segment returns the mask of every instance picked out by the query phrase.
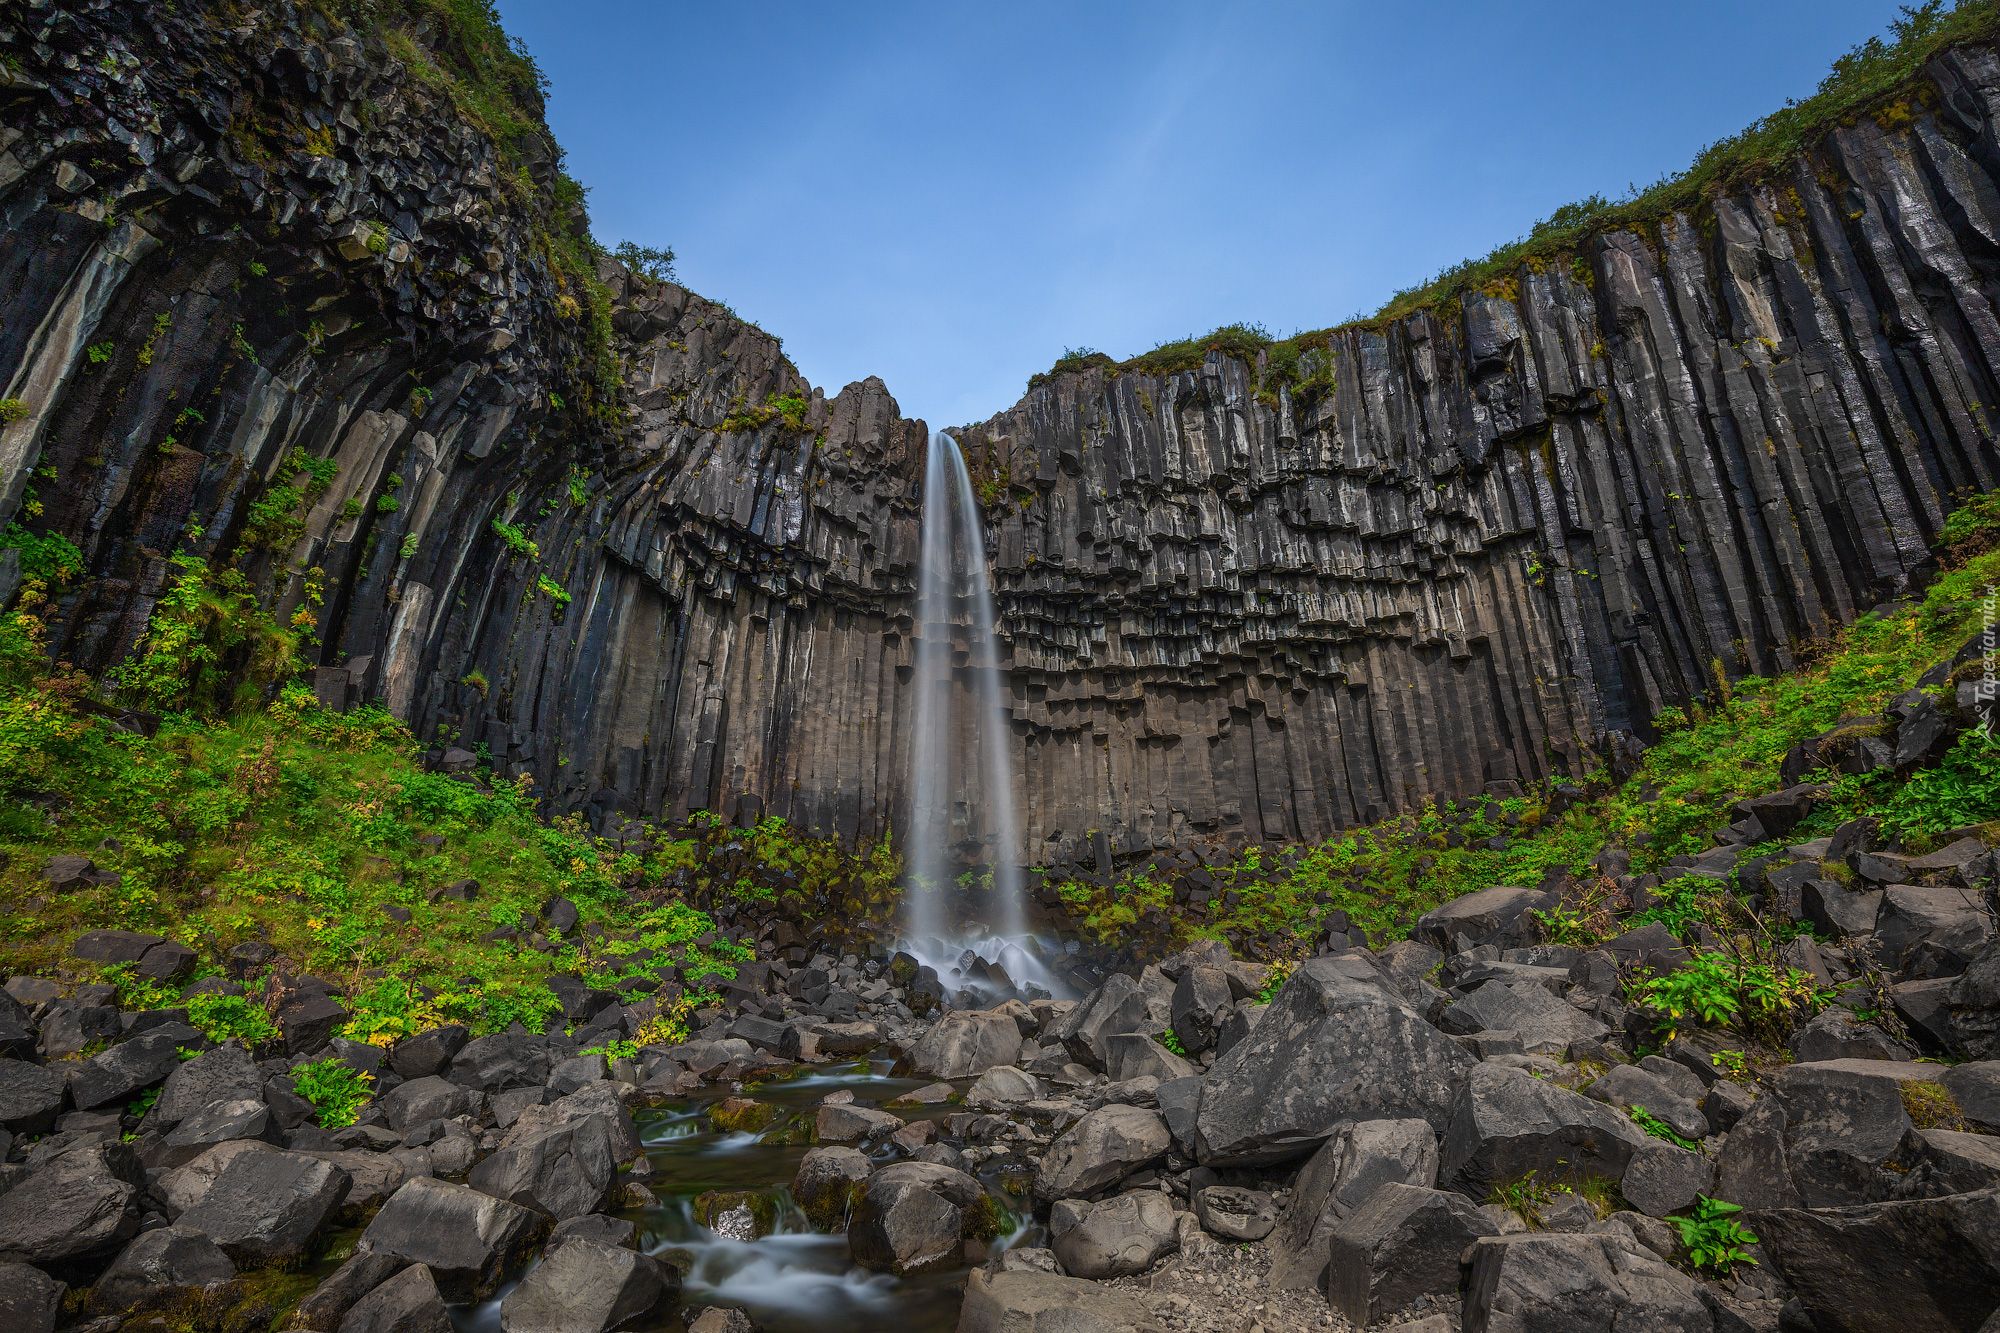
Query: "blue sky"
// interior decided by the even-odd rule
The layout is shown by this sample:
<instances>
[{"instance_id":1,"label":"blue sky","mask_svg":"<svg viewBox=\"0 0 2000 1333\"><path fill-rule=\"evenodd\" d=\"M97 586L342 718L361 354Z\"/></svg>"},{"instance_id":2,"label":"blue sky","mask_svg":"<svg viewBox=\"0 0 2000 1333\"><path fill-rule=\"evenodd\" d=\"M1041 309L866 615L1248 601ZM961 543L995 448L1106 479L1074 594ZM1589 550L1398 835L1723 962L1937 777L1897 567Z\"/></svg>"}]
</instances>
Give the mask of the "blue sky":
<instances>
[{"instance_id":1,"label":"blue sky","mask_svg":"<svg viewBox=\"0 0 2000 1333\"><path fill-rule=\"evenodd\" d=\"M1582 3L1261 3L928 4L650 3L645 0L498 0L508 30L526 42L552 83L548 117L589 197L597 237L674 247L681 281L777 334L802 373L829 393L871 374L883 377L905 413L938 427L981 420L1011 403L1066 347L1091 346L1121 358L1238 319L1282 335L1373 311L1393 292L1523 233L1558 206L1594 192L1615 197L1686 165L1700 148L1815 87L1832 58L1885 27L1895 0L1686 0L1677 6Z\"/></svg>"}]
</instances>

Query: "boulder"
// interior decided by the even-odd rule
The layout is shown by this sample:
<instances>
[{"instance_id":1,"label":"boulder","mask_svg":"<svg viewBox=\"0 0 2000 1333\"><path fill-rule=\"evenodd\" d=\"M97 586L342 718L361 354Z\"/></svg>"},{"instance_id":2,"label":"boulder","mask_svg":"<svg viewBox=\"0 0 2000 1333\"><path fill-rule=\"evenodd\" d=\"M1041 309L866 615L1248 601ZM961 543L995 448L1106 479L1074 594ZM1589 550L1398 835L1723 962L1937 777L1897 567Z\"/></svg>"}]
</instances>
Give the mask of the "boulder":
<instances>
[{"instance_id":1,"label":"boulder","mask_svg":"<svg viewBox=\"0 0 2000 1333\"><path fill-rule=\"evenodd\" d=\"M1112 1185L1148 1165L1165 1158L1172 1141L1165 1122L1157 1112L1130 1105L1107 1105L1082 1117L1050 1145L1036 1174L1035 1189L1042 1198L1052 1200L1083 1196Z\"/></svg>"},{"instance_id":2,"label":"boulder","mask_svg":"<svg viewBox=\"0 0 2000 1333\"><path fill-rule=\"evenodd\" d=\"M1389 1182L1378 1189L1370 1199L1330 1233L1324 1286L1329 1304L1358 1329L1376 1323L1420 1297L1454 1290L1458 1285L1460 1255L1479 1237L1497 1235L1500 1228L1478 1205L1455 1193Z\"/></svg>"},{"instance_id":3,"label":"boulder","mask_svg":"<svg viewBox=\"0 0 2000 1333\"><path fill-rule=\"evenodd\" d=\"M532 1209L557 1222L598 1211L610 1203L618 1165L616 1127L609 1116L586 1114L517 1140L512 1131L501 1147L474 1166L466 1182L476 1191Z\"/></svg>"},{"instance_id":4,"label":"boulder","mask_svg":"<svg viewBox=\"0 0 2000 1333\"><path fill-rule=\"evenodd\" d=\"M1445 1009L1439 1024L1447 1033L1466 1034L1488 1030L1514 1031L1526 1051L1562 1055L1573 1042L1602 1039L1607 1033L1605 1025L1550 993L1546 985L1538 981L1490 982Z\"/></svg>"},{"instance_id":5,"label":"boulder","mask_svg":"<svg viewBox=\"0 0 2000 1333\"><path fill-rule=\"evenodd\" d=\"M349 1014L340 1004L325 994L305 993L279 1007L275 1016L288 1056L316 1053L328 1045L334 1031L347 1022Z\"/></svg>"},{"instance_id":6,"label":"boulder","mask_svg":"<svg viewBox=\"0 0 2000 1333\"><path fill-rule=\"evenodd\" d=\"M631 1249L578 1238L568 1242L543 1259L500 1304L500 1326L504 1333L605 1333L645 1319L675 1302L680 1292L679 1270Z\"/></svg>"},{"instance_id":7,"label":"boulder","mask_svg":"<svg viewBox=\"0 0 2000 1333\"><path fill-rule=\"evenodd\" d=\"M1176 1149L1184 1156L1193 1157L1198 1112L1203 1080L1196 1076L1162 1082L1155 1091L1155 1101L1167 1124Z\"/></svg>"},{"instance_id":8,"label":"boulder","mask_svg":"<svg viewBox=\"0 0 2000 1333\"><path fill-rule=\"evenodd\" d=\"M1269 1235L1276 1225L1277 1209L1271 1195L1266 1192L1231 1186L1215 1185L1195 1190L1193 1200L1195 1213L1202 1226L1210 1233L1227 1241L1244 1242L1260 1240Z\"/></svg>"},{"instance_id":9,"label":"boulder","mask_svg":"<svg viewBox=\"0 0 2000 1333\"><path fill-rule=\"evenodd\" d=\"M1163 1082L1195 1075L1197 1071L1187 1060L1171 1052L1150 1037L1142 1034L1117 1034L1109 1038L1106 1070L1112 1081L1119 1082L1150 1076Z\"/></svg>"},{"instance_id":10,"label":"boulder","mask_svg":"<svg viewBox=\"0 0 2000 1333\"><path fill-rule=\"evenodd\" d=\"M1439 1162L1437 1136L1426 1120L1382 1120L1342 1126L1298 1173L1287 1205L1267 1243L1272 1255L1267 1284L1276 1289L1323 1288L1331 1233L1387 1184L1394 1183L1429 1189L1436 1184Z\"/></svg>"},{"instance_id":11,"label":"boulder","mask_svg":"<svg viewBox=\"0 0 2000 1333\"><path fill-rule=\"evenodd\" d=\"M1122 1033L1153 1033L1160 1030L1152 1025L1151 1012L1145 995L1136 981L1121 974L1114 974L1083 1000L1048 1027L1044 1034L1046 1041L1062 1045L1077 1062L1096 1069L1106 1069L1110 1053L1109 1038Z\"/></svg>"},{"instance_id":12,"label":"boulder","mask_svg":"<svg viewBox=\"0 0 2000 1333\"><path fill-rule=\"evenodd\" d=\"M1759 1239L1769 1263L1796 1295L1814 1333L1977 1333L2000 1305L2000 1190L1947 1197L1818 1210L1778 1209L1749 1214L1743 1222Z\"/></svg>"},{"instance_id":13,"label":"boulder","mask_svg":"<svg viewBox=\"0 0 2000 1333\"><path fill-rule=\"evenodd\" d=\"M1633 1209L1647 1216L1662 1218L1681 1212L1692 1205L1699 1196L1709 1194L1713 1186L1714 1166L1707 1157L1656 1139L1635 1150L1620 1181L1621 1192Z\"/></svg>"},{"instance_id":14,"label":"boulder","mask_svg":"<svg viewBox=\"0 0 2000 1333\"><path fill-rule=\"evenodd\" d=\"M94 929L80 933L70 950L73 957L109 965L139 962L152 947L166 942L165 936L109 929Z\"/></svg>"},{"instance_id":15,"label":"boulder","mask_svg":"<svg viewBox=\"0 0 2000 1333\"><path fill-rule=\"evenodd\" d=\"M119 1010L112 1006L89 1005L75 999L61 999L50 1004L40 1020L38 1053L49 1059L59 1059L78 1054L93 1042L117 1039L121 1031ZM13 1031L5 1032L7 1053L25 1060L35 1053L22 1048Z\"/></svg>"},{"instance_id":16,"label":"boulder","mask_svg":"<svg viewBox=\"0 0 2000 1333\"><path fill-rule=\"evenodd\" d=\"M144 1128L150 1132L168 1132L190 1115L217 1102L265 1101L265 1078L248 1051L233 1043L226 1043L186 1061L179 1061L166 1078L159 1096L145 1117Z\"/></svg>"},{"instance_id":17,"label":"boulder","mask_svg":"<svg viewBox=\"0 0 2000 1333\"><path fill-rule=\"evenodd\" d=\"M368 1225L357 1244L357 1252L383 1253L410 1263L427 1264L447 1302L485 1300L542 1236L547 1222L535 1211L463 1186L419 1176L406 1182Z\"/></svg>"},{"instance_id":18,"label":"boulder","mask_svg":"<svg viewBox=\"0 0 2000 1333\"><path fill-rule=\"evenodd\" d=\"M93 1286L88 1306L96 1314L114 1314L137 1308L149 1308L189 1289L199 1289L230 1281L236 1276L236 1266L205 1234L181 1225L147 1231L130 1242Z\"/></svg>"},{"instance_id":19,"label":"boulder","mask_svg":"<svg viewBox=\"0 0 2000 1333\"><path fill-rule=\"evenodd\" d=\"M138 1091L164 1080L180 1066L179 1048L187 1047L199 1050L208 1044L202 1034L182 1024L170 1023L146 1031L73 1066L68 1071L71 1099L78 1110L88 1110L130 1100Z\"/></svg>"},{"instance_id":20,"label":"boulder","mask_svg":"<svg viewBox=\"0 0 2000 1333\"><path fill-rule=\"evenodd\" d=\"M1994 921L1981 893L1963 887L1902 884L1884 890L1875 924L1878 956L1884 968L1912 979L1961 975L1994 933Z\"/></svg>"},{"instance_id":21,"label":"boulder","mask_svg":"<svg viewBox=\"0 0 2000 1333\"><path fill-rule=\"evenodd\" d=\"M1880 890L1860 891L1847 889L1831 881L1816 880L1807 882L1801 892L1801 907L1806 919L1824 934L1836 940L1865 935L1873 932L1883 894Z\"/></svg>"},{"instance_id":22,"label":"boulder","mask_svg":"<svg viewBox=\"0 0 2000 1333\"><path fill-rule=\"evenodd\" d=\"M1044 1089L1040 1080L1012 1066L997 1066L982 1073L965 1094L964 1104L972 1110L990 1110L1043 1097Z\"/></svg>"},{"instance_id":23,"label":"boulder","mask_svg":"<svg viewBox=\"0 0 2000 1333\"><path fill-rule=\"evenodd\" d=\"M215 1146L186 1166L163 1171L151 1179L148 1195L162 1204L162 1211L173 1220L199 1203L220 1176L240 1155L278 1151L267 1144L252 1140L237 1140Z\"/></svg>"},{"instance_id":24,"label":"boulder","mask_svg":"<svg viewBox=\"0 0 2000 1333\"><path fill-rule=\"evenodd\" d=\"M1733 811L1738 819L1756 818L1769 839L1784 839L1811 811L1818 799L1826 795L1832 789L1824 784L1798 784L1770 794L1734 802Z\"/></svg>"},{"instance_id":25,"label":"boulder","mask_svg":"<svg viewBox=\"0 0 2000 1333\"><path fill-rule=\"evenodd\" d=\"M119 1249L137 1233L140 1221L140 1193L146 1184L143 1170L132 1148L119 1142L75 1148L59 1155L0 1196L0 1261L49 1265L107 1255Z\"/></svg>"},{"instance_id":26,"label":"boulder","mask_svg":"<svg viewBox=\"0 0 2000 1333\"><path fill-rule=\"evenodd\" d=\"M830 1104L821 1106L817 1111L814 1124L814 1142L822 1144L853 1144L891 1134L904 1125L904 1121L891 1113L850 1104Z\"/></svg>"},{"instance_id":27,"label":"boulder","mask_svg":"<svg viewBox=\"0 0 2000 1333\"><path fill-rule=\"evenodd\" d=\"M44 1135L52 1131L67 1099L67 1079L62 1071L14 1059L0 1059L0 1129L17 1136Z\"/></svg>"},{"instance_id":28,"label":"boulder","mask_svg":"<svg viewBox=\"0 0 2000 1333\"><path fill-rule=\"evenodd\" d=\"M816 1147L809 1150L801 1161L791 1186L793 1198L815 1227L825 1232L846 1228L851 1200L857 1186L865 1182L874 1170L874 1163L861 1151L845 1147Z\"/></svg>"},{"instance_id":29,"label":"boulder","mask_svg":"<svg viewBox=\"0 0 2000 1333\"><path fill-rule=\"evenodd\" d=\"M2000 1141L1993 1136L1930 1128L1912 1128L1884 1166L1901 1179L1892 1188L1897 1199L1933 1198L2000 1188Z\"/></svg>"},{"instance_id":30,"label":"boulder","mask_svg":"<svg viewBox=\"0 0 2000 1333\"><path fill-rule=\"evenodd\" d=\"M1946 995L1951 1014L1953 1034L1963 1055L1971 1061L2000 1060L2000 940L1987 945L1955 981Z\"/></svg>"},{"instance_id":31,"label":"boulder","mask_svg":"<svg viewBox=\"0 0 2000 1333\"><path fill-rule=\"evenodd\" d=\"M416 1153L360 1150L301 1150L307 1155L329 1163L348 1173L351 1185L341 1207L341 1218L357 1220L372 1213L390 1198L411 1175L422 1173L412 1166ZM429 1149L435 1165L436 1144Z\"/></svg>"},{"instance_id":32,"label":"boulder","mask_svg":"<svg viewBox=\"0 0 2000 1333\"><path fill-rule=\"evenodd\" d=\"M1788 1043L1789 1052L1796 1063L1821 1063L1839 1060L1889 1061L1908 1062L1918 1055L1914 1048L1892 1036L1877 1025L1860 1020L1851 1010L1838 1006L1831 1006L1813 1017L1804 1027L1791 1034Z\"/></svg>"},{"instance_id":33,"label":"boulder","mask_svg":"<svg viewBox=\"0 0 2000 1333\"><path fill-rule=\"evenodd\" d=\"M1373 969L1349 956L1312 959L1294 971L1250 1035L1218 1058L1205 1079L1196 1123L1199 1160L1212 1165L1242 1165L1282 1161L1310 1154L1343 1123L1381 1119L1422 1118L1441 1129L1473 1062L1456 1043L1416 1015Z\"/></svg>"},{"instance_id":34,"label":"boulder","mask_svg":"<svg viewBox=\"0 0 2000 1333\"><path fill-rule=\"evenodd\" d=\"M991 1068L1013 1064L1022 1045L1018 1026L1009 1014L991 1011L955 1011L945 1014L924 1034L910 1054L911 1064L919 1075L939 1079L971 1077Z\"/></svg>"},{"instance_id":35,"label":"boulder","mask_svg":"<svg viewBox=\"0 0 2000 1333\"><path fill-rule=\"evenodd\" d=\"M1553 909L1558 899L1557 894L1515 886L1494 886L1445 903L1420 917L1411 936L1449 955L1484 943L1506 948L1532 944L1541 938L1541 929L1532 911Z\"/></svg>"},{"instance_id":36,"label":"boulder","mask_svg":"<svg viewBox=\"0 0 2000 1333\"><path fill-rule=\"evenodd\" d=\"M1987 1060L1962 1064L1943 1070L1939 1075L1939 1080L1949 1093L1965 1118L1991 1130L2000 1130L2000 1061Z\"/></svg>"},{"instance_id":37,"label":"boulder","mask_svg":"<svg viewBox=\"0 0 2000 1333\"><path fill-rule=\"evenodd\" d=\"M1504 1065L1485 1063L1475 1066L1457 1100L1441 1150L1440 1185L1483 1202L1495 1185L1534 1173L1543 1181L1557 1181L1592 1176L1617 1180L1631 1157L1649 1138L1626 1116L1568 1090Z\"/></svg>"},{"instance_id":38,"label":"boulder","mask_svg":"<svg viewBox=\"0 0 2000 1333\"><path fill-rule=\"evenodd\" d=\"M1156 1191L1134 1191L1097 1204L1066 1201L1055 1204L1050 1217L1051 1247L1066 1272L1077 1278L1104 1279L1142 1272L1180 1246L1176 1215L1167 1198Z\"/></svg>"},{"instance_id":39,"label":"boulder","mask_svg":"<svg viewBox=\"0 0 2000 1333\"><path fill-rule=\"evenodd\" d=\"M412 1264L381 1282L349 1307L339 1325L339 1333L451 1333L452 1325L442 1296L430 1270L424 1264Z\"/></svg>"},{"instance_id":40,"label":"boulder","mask_svg":"<svg viewBox=\"0 0 2000 1333\"><path fill-rule=\"evenodd\" d=\"M978 1268L969 1275L955 1333L1111 1333L1152 1327L1155 1321L1150 1307L1136 1293L1112 1289L1090 1281L1029 1270L990 1273Z\"/></svg>"},{"instance_id":41,"label":"boulder","mask_svg":"<svg viewBox=\"0 0 2000 1333\"><path fill-rule=\"evenodd\" d=\"M1643 1107L1685 1138L1699 1140L1708 1134L1708 1122L1697 1101L1688 1098L1653 1072L1631 1065L1615 1065L1585 1090L1585 1095L1594 1100L1629 1111L1635 1107Z\"/></svg>"},{"instance_id":42,"label":"boulder","mask_svg":"<svg viewBox=\"0 0 2000 1333\"><path fill-rule=\"evenodd\" d=\"M361 1253L352 1256L302 1300L293 1313L289 1326L296 1329L328 1330L338 1328L347 1311L376 1288L408 1266L404 1261L385 1254Z\"/></svg>"},{"instance_id":43,"label":"boulder","mask_svg":"<svg viewBox=\"0 0 2000 1333\"><path fill-rule=\"evenodd\" d=\"M468 1029L461 1025L452 1024L426 1030L406 1038L395 1045L389 1055L389 1066L401 1079L412 1080L442 1075L449 1069L454 1058L467 1043L469 1035Z\"/></svg>"},{"instance_id":44,"label":"boulder","mask_svg":"<svg viewBox=\"0 0 2000 1333\"><path fill-rule=\"evenodd\" d=\"M1217 967L1191 966L1182 971L1175 985L1170 1008L1171 1028L1185 1051L1197 1055L1213 1045L1222 1022L1233 1006L1234 1000L1227 974Z\"/></svg>"},{"instance_id":45,"label":"boulder","mask_svg":"<svg viewBox=\"0 0 2000 1333\"><path fill-rule=\"evenodd\" d=\"M1640 970L1656 974L1670 972L1687 963L1691 955L1664 925L1655 921L1623 933L1599 945L1598 950L1608 955L1620 970Z\"/></svg>"},{"instance_id":46,"label":"boulder","mask_svg":"<svg viewBox=\"0 0 2000 1333\"><path fill-rule=\"evenodd\" d=\"M478 1092L435 1075L411 1078L380 1098L379 1103L390 1127L400 1134L428 1121L478 1113L481 1098Z\"/></svg>"},{"instance_id":47,"label":"boulder","mask_svg":"<svg viewBox=\"0 0 2000 1333\"><path fill-rule=\"evenodd\" d=\"M67 1289L66 1284L49 1277L30 1265L16 1262L0 1262L0 1327L12 1333L54 1333Z\"/></svg>"},{"instance_id":48,"label":"boulder","mask_svg":"<svg viewBox=\"0 0 2000 1333\"><path fill-rule=\"evenodd\" d=\"M631 1249L637 1249L636 1236L638 1230L632 1221L603 1214L592 1214L558 1223L552 1229L544 1247L545 1256L571 1240L588 1240L601 1244Z\"/></svg>"},{"instance_id":49,"label":"boulder","mask_svg":"<svg viewBox=\"0 0 2000 1333\"><path fill-rule=\"evenodd\" d=\"M574 1054L576 1049L564 1038L517 1032L501 1032L470 1041L452 1058L448 1077L451 1082L490 1094L518 1088L543 1087L554 1064Z\"/></svg>"},{"instance_id":50,"label":"boulder","mask_svg":"<svg viewBox=\"0 0 2000 1333\"><path fill-rule=\"evenodd\" d=\"M978 1183L960 1171L911 1161L884 1168L870 1177L855 1200L846 1236L855 1262L868 1269L906 1276L955 1268L962 1262L964 1233L975 1225L975 1213L984 1193Z\"/></svg>"},{"instance_id":51,"label":"boulder","mask_svg":"<svg viewBox=\"0 0 2000 1333\"><path fill-rule=\"evenodd\" d=\"M1733 1316L1718 1317L1716 1300L1694 1279L1665 1264L1639 1244L1614 1234L1528 1234L1481 1237L1468 1250L1470 1272L1463 1304L1462 1333L1598 1333L1642 1329L1650 1333L1718 1333L1743 1327Z\"/></svg>"},{"instance_id":52,"label":"boulder","mask_svg":"<svg viewBox=\"0 0 2000 1333\"><path fill-rule=\"evenodd\" d=\"M143 1157L148 1168L172 1168L186 1165L219 1143L241 1140L255 1140L277 1146L283 1143L283 1133L269 1107L261 1100L239 1099L212 1103L182 1120L160 1140L144 1150Z\"/></svg>"},{"instance_id":53,"label":"boulder","mask_svg":"<svg viewBox=\"0 0 2000 1333\"><path fill-rule=\"evenodd\" d=\"M336 1215L351 1185L347 1173L333 1164L295 1152L266 1151L242 1153L229 1162L195 1205L180 1215L178 1224L205 1233L239 1265L265 1266L302 1259L319 1231Z\"/></svg>"},{"instance_id":54,"label":"boulder","mask_svg":"<svg viewBox=\"0 0 2000 1333\"><path fill-rule=\"evenodd\" d=\"M1929 1081L1936 1067L1887 1061L1842 1059L1781 1067L1771 1075L1774 1094L1786 1113L1786 1160L1791 1179L1808 1209L1871 1202L1888 1197L1896 1184L1884 1167L1912 1125L1902 1099L1902 1084Z\"/></svg>"}]
</instances>

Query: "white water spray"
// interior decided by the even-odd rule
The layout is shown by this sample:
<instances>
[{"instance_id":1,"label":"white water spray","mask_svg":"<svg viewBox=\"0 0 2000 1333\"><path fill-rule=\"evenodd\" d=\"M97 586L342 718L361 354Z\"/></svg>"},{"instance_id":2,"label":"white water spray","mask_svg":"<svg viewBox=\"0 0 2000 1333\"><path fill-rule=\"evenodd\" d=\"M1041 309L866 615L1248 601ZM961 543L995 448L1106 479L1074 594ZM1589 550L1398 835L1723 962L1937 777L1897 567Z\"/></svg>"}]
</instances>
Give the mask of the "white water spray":
<instances>
[{"instance_id":1,"label":"white water spray","mask_svg":"<svg viewBox=\"0 0 2000 1333\"><path fill-rule=\"evenodd\" d=\"M945 946L918 949L916 954L944 974L965 947L974 947L989 963L1000 959L999 943L1025 935L1019 839L1009 760L1010 725L1004 702L995 615L986 566L981 515L957 441L940 431L931 437L926 470L917 608L918 638L914 667L917 692L909 757L910 828L906 844L909 873L907 930L916 944ZM953 883L954 849L984 849L994 869L983 920L988 940L951 942L957 932L945 916L945 901ZM1018 946L1004 950L1016 968L1031 962ZM966 646L962 662L953 641L961 632Z\"/></svg>"}]
</instances>

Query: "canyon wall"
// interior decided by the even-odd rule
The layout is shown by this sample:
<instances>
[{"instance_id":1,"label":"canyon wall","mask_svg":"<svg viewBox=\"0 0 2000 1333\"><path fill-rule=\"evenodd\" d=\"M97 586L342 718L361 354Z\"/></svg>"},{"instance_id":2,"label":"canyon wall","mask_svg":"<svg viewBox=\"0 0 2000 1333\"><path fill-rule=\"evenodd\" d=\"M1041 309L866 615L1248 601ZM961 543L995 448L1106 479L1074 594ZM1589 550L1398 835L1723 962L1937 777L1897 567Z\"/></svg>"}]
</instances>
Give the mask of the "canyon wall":
<instances>
[{"instance_id":1,"label":"canyon wall","mask_svg":"<svg viewBox=\"0 0 2000 1333\"><path fill-rule=\"evenodd\" d=\"M697 295L576 254L587 222L538 126L499 139L437 74L453 35L421 27L351 32L305 8L25 2L1 6L0 296L0 518L74 542L85 562L46 608L52 651L116 685L185 561L281 617L316 620L307 666L329 702L380 701L428 742L483 747L503 774L531 774L551 808L677 816L755 796L758 808L849 838L901 827L901 750L914 699L911 604L925 435L874 379L827 396L804 382L775 339ZM1604 740L1730 678L1771 671L1917 574L1955 494L1996 484L1992 405L2000 402L2000 59L1974 48L1937 58L1903 101L1832 131L1811 155L1697 211L1594 237L1574 254L1406 320L1329 334L1292 377L1218 353L1178 374L1063 373L962 437L985 488L1027 862L1086 855L1097 830L1130 853L1206 838L1310 839L1436 795L1587 768ZM990 835L974 764L957 802L968 852ZM258 658L241 644L231 660L256 682Z\"/></svg>"}]
</instances>

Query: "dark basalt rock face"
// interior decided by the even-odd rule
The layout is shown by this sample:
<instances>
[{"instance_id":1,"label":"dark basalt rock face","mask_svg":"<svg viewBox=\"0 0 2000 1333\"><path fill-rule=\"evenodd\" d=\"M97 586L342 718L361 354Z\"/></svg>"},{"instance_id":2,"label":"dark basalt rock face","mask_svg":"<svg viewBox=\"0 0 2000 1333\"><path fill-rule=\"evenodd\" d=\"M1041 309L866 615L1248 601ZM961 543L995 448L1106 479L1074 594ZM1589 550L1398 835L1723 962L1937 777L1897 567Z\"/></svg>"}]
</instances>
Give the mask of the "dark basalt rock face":
<instances>
[{"instance_id":1,"label":"dark basalt rock face","mask_svg":"<svg viewBox=\"0 0 2000 1333\"><path fill-rule=\"evenodd\" d=\"M48 608L52 647L93 674L114 671L136 646L179 552L234 565L279 618L318 617L318 689L330 703L378 699L428 741L490 750L504 774L531 773L553 809L657 814L751 806L829 834L879 833L897 813L913 654L910 600L925 434L873 379L828 398L805 383L772 338L698 296L599 262L621 391L602 381L585 278L550 261L583 222L539 132L497 146L372 35L279 3L257 13L108 0L10 10L0 121L0 377L26 414L0 427L0 519L20 516L74 540L87 565ZM1595 748L1730 676L1784 670L1798 642L1829 631L1918 574L1955 491L1994 486L2000 326L1990 299L2000 215L2000 59L1976 47L1935 58L1901 116L1834 128L1806 159L1645 231L1597 235L1574 255L1411 317L1335 333L1289 376L1219 354L1175 374L1062 373L963 437L982 483L1010 682L1023 860L1147 850L1206 833L1308 840L1440 794L1585 768ZM301 455L339 465L296 524L272 517Z\"/></svg>"}]
</instances>

